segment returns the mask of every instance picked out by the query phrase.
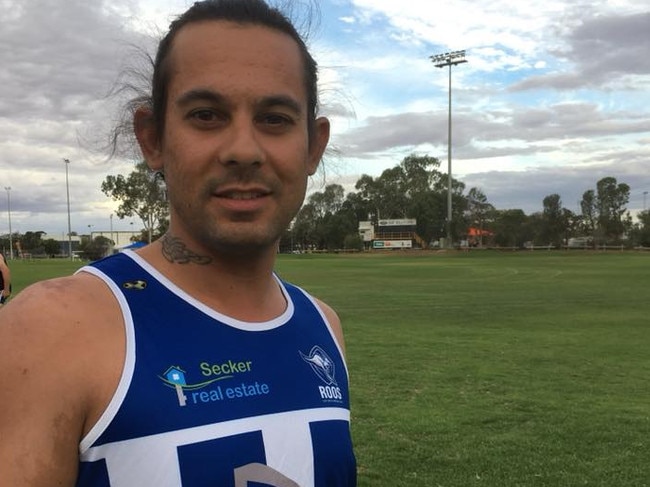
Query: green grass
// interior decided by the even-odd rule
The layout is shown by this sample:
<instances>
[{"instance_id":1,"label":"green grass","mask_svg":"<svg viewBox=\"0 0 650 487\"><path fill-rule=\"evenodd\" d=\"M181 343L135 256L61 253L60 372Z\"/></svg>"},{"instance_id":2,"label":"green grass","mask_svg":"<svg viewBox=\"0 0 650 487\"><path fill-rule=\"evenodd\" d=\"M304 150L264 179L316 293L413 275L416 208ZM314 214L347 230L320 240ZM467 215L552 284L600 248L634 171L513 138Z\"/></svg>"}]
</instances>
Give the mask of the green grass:
<instances>
[{"instance_id":1,"label":"green grass","mask_svg":"<svg viewBox=\"0 0 650 487\"><path fill-rule=\"evenodd\" d=\"M64 259L35 259L33 260L17 260L9 261L9 265L12 275L12 290L14 296L30 284L39 281L51 278L69 275L73 273L84 264L83 262Z\"/></svg>"},{"instance_id":2,"label":"green grass","mask_svg":"<svg viewBox=\"0 0 650 487\"><path fill-rule=\"evenodd\" d=\"M541 252L401 253L350 255L280 255L277 268L281 276L300 285L335 307L344 323L352 386L353 432L359 467L359 487L433 486L650 486L650 321L649 316L650 254L628 253ZM17 263L12 263L16 288L28 281L75 270L79 264L57 262Z\"/></svg>"},{"instance_id":3,"label":"green grass","mask_svg":"<svg viewBox=\"0 0 650 487\"><path fill-rule=\"evenodd\" d=\"M333 305L341 315L346 333L353 402L353 430L359 464L359 486L637 486L650 485L650 326L648 310L650 255L614 253L604 254L529 252L412 255L396 253L386 255L282 257L278 266L283 276L298 283Z\"/></svg>"}]
</instances>

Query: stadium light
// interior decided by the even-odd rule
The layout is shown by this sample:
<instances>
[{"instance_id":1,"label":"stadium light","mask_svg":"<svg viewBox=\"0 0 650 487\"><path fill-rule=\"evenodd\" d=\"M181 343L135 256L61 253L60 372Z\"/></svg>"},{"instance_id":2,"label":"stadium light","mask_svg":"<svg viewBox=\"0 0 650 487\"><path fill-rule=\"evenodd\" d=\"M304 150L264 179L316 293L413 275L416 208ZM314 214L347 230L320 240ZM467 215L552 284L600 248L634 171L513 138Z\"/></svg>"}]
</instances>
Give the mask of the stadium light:
<instances>
[{"instance_id":1,"label":"stadium light","mask_svg":"<svg viewBox=\"0 0 650 487\"><path fill-rule=\"evenodd\" d=\"M66 183L67 205L67 209L68 231L68 244L69 256L70 260L73 260L72 247L71 230L70 207L69 183L68 172L68 167L70 163L69 159L65 158L63 160L65 164L66 174Z\"/></svg>"},{"instance_id":2,"label":"stadium light","mask_svg":"<svg viewBox=\"0 0 650 487\"><path fill-rule=\"evenodd\" d=\"M5 189L7 192L7 202L8 214L9 236L9 242L10 249L9 257L12 261L14 257L13 252L12 231L11 216L11 203L10 192L12 188L10 186L6 186Z\"/></svg>"},{"instance_id":3,"label":"stadium light","mask_svg":"<svg viewBox=\"0 0 650 487\"><path fill-rule=\"evenodd\" d=\"M459 50L430 56L430 60L433 62L435 67L442 68L446 66L449 68L448 97L448 183L447 206L447 222L446 220L447 247L452 248L451 226L452 222L452 164L451 160L452 146L452 82L451 67L468 61L465 58L465 50Z\"/></svg>"}]
</instances>

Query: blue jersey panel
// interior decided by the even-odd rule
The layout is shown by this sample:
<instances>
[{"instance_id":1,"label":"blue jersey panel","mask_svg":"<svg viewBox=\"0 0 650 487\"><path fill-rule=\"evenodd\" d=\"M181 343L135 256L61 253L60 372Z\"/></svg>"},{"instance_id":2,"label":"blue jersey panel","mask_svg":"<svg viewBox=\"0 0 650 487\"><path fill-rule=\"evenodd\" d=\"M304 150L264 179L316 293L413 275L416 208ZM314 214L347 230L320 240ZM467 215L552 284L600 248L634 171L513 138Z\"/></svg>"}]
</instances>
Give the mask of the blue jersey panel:
<instances>
[{"instance_id":1,"label":"blue jersey panel","mask_svg":"<svg viewBox=\"0 0 650 487\"><path fill-rule=\"evenodd\" d=\"M105 460L101 459L93 462L81 462L79 466L77 485L99 487L110 487L108 472Z\"/></svg>"},{"instance_id":2,"label":"blue jersey panel","mask_svg":"<svg viewBox=\"0 0 650 487\"><path fill-rule=\"evenodd\" d=\"M214 479L231 479L223 484L223 487L236 487L234 483L234 471L240 466L255 463L263 464L266 462L261 432L257 432L233 436L180 447L178 453L183 485L195 487L214 487Z\"/></svg>"}]
</instances>

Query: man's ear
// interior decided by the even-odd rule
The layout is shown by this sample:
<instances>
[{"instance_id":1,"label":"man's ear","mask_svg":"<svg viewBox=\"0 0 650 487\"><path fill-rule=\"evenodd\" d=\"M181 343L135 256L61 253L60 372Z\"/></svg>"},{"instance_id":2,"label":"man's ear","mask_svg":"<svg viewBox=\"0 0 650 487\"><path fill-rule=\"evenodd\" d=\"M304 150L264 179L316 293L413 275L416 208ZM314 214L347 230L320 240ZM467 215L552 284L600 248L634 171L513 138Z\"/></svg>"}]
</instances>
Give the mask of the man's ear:
<instances>
[{"instance_id":1,"label":"man's ear","mask_svg":"<svg viewBox=\"0 0 650 487\"><path fill-rule=\"evenodd\" d=\"M156 126L150 109L145 107L140 107L135 111L133 120L134 126L134 132L144 158L149 168L153 171L159 171L163 169L163 165L161 155L160 142Z\"/></svg>"},{"instance_id":2,"label":"man's ear","mask_svg":"<svg viewBox=\"0 0 650 487\"><path fill-rule=\"evenodd\" d=\"M309 154L307 163L308 175L313 175L316 171L329 141L330 133L330 123L328 119L324 117L320 117L315 120L313 133L310 138Z\"/></svg>"}]
</instances>

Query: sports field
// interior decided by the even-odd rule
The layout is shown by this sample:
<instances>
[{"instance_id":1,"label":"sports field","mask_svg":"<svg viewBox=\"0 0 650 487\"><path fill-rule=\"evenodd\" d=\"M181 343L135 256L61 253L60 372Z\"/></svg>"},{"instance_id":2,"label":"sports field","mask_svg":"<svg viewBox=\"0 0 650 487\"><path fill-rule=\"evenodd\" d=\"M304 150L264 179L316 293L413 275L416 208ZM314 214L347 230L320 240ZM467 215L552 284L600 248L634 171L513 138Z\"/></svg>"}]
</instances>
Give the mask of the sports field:
<instances>
[{"instance_id":1,"label":"sports field","mask_svg":"<svg viewBox=\"0 0 650 487\"><path fill-rule=\"evenodd\" d=\"M301 285L333 306L339 313L344 324L352 386L353 430L359 466L360 487L575 486L650 486L650 253L535 252L400 253L354 255L280 255L278 270L282 277ZM33 280L71 271L71 263L12 263L16 288Z\"/></svg>"}]
</instances>

